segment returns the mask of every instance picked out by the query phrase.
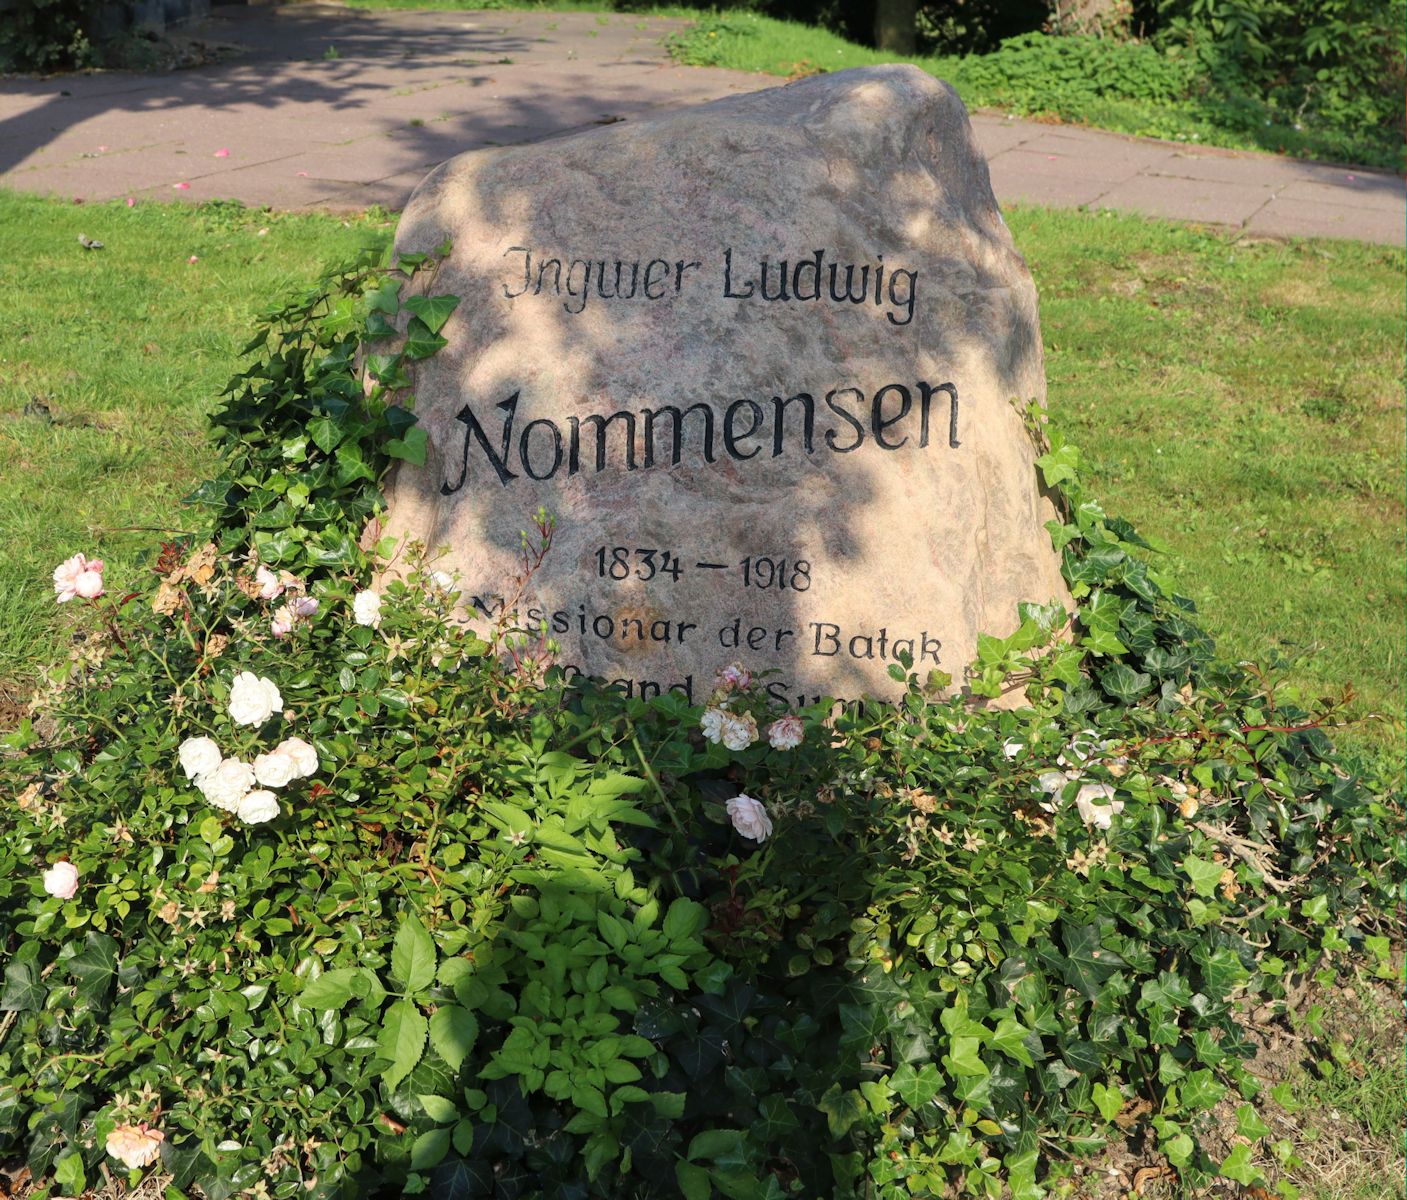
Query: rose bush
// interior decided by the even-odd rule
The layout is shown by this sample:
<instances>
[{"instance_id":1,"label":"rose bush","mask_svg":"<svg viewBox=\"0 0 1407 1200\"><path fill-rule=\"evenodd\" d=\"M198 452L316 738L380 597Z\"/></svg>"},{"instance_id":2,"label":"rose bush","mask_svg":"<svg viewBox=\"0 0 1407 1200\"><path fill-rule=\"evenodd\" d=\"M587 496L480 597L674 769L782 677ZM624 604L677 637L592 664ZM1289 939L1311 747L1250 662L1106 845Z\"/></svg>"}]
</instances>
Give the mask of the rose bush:
<instances>
[{"instance_id":1,"label":"rose bush","mask_svg":"<svg viewBox=\"0 0 1407 1200\"><path fill-rule=\"evenodd\" d=\"M967 680L894 668L904 701L778 713L745 664L721 664L714 694L694 709L677 693L646 702L560 676L538 653L538 630L470 629L455 618L455 587L422 552L398 581L374 586L374 552L359 543L390 459L423 454L411 414L388 403L436 344L452 298L398 302L395 274L361 267L271 315L216 419L223 472L198 494L213 516L210 537L162 547L149 578L76 586L91 559L54 581L73 623L72 657L53 672L0 763L0 962L0 1153L72 1196L106 1172L132 1184L158 1170L170 1196L755 1198L1059 1193L1073 1158L1137 1128L1187 1183L1259 1180L1251 1142L1212 1158L1198 1140L1207 1112L1229 1093L1259 1105L1242 1015L1351 949L1385 955L1401 875L1397 807L1340 763L1326 734L1339 710L1305 705L1261 669L1222 663L1144 541L1082 493L1075 450L1055 439L1039 462L1066 515L1054 530L1077 611L1025 605L1011 637L983 639ZM1028 706L999 712L979 703L1017 684ZM550 522L531 535L550 554ZM306 599L285 629L278 611Z\"/></svg>"}]
</instances>

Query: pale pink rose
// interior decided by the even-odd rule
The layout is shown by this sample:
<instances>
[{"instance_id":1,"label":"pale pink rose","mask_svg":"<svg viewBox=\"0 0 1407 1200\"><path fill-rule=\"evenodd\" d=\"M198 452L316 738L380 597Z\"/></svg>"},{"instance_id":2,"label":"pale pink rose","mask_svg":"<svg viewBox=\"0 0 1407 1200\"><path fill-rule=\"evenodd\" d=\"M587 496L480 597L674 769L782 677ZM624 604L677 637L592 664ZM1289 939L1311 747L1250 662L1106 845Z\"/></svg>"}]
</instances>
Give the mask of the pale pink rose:
<instances>
[{"instance_id":1,"label":"pale pink rose","mask_svg":"<svg viewBox=\"0 0 1407 1200\"><path fill-rule=\"evenodd\" d=\"M760 802L744 794L740 794L726 802L726 809L733 826L742 837L762 843L773 832L773 826L765 808Z\"/></svg>"},{"instance_id":2,"label":"pale pink rose","mask_svg":"<svg viewBox=\"0 0 1407 1200\"><path fill-rule=\"evenodd\" d=\"M90 560L80 553L61 563L52 574L57 603L65 603L76 596L91 599L102 595L104 590L102 576L105 563L101 560Z\"/></svg>"},{"instance_id":3,"label":"pale pink rose","mask_svg":"<svg viewBox=\"0 0 1407 1200\"><path fill-rule=\"evenodd\" d=\"M79 875L76 869L71 863L65 861L55 864L43 873L43 887L49 895L63 899L71 899L77 891Z\"/></svg>"},{"instance_id":4,"label":"pale pink rose","mask_svg":"<svg viewBox=\"0 0 1407 1200\"><path fill-rule=\"evenodd\" d=\"M294 615L289 605L283 604L275 611L271 619L271 633L277 637L283 637L290 633L294 623Z\"/></svg>"},{"instance_id":5,"label":"pale pink rose","mask_svg":"<svg viewBox=\"0 0 1407 1200\"><path fill-rule=\"evenodd\" d=\"M298 596L291 601L290 606L295 617L301 619L306 619L315 615L320 606L317 599L307 596Z\"/></svg>"},{"instance_id":6,"label":"pale pink rose","mask_svg":"<svg viewBox=\"0 0 1407 1200\"><path fill-rule=\"evenodd\" d=\"M768 728L768 740L773 749L788 750L799 746L804 739L805 725L800 717L791 714L774 721Z\"/></svg>"},{"instance_id":7,"label":"pale pink rose","mask_svg":"<svg viewBox=\"0 0 1407 1200\"><path fill-rule=\"evenodd\" d=\"M151 1128L144 1123L135 1125L125 1124L117 1125L108 1136L106 1143L107 1153L117 1159L130 1169L142 1169L154 1163L159 1156L161 1145L166 1137L162 1131Z\"/></svg>"},{"instance_id":8,"label":"pale pink rose","mask_svg":"<svg viewBox=\"0 0 1407 1200\"><path fill-rule=\"evenodd\" d=\"M721 689L728 690L739 690L747 688L751 682L751 673L739 663L735 662L725 667L717 672L716 677L717 686Z\"/></svg>"},{"instance_id":9,"label":"pale pink rose","mask_svg":"<svg viewBox=\"0 0 1407 1200\"><path fill-rule=\"evenodd\" d=\"M285 756L293 762L295 769L295 778L304 778L312 775L317 771L319 763L315 748L302 738L287 738L276 747L274 753Z\"/></svg>"},{"instance_id":10,"label":"pale pink rose","mask_svg":"<svg viewBox=\"0 0 1407 1200\"><path fill-rule=\"evenodd\" d=\"M255 573L255 581L258 585L260 599L271 600L281 595L284 590L284 585L276 574L266 566L260 564Z\"/></svg>"}]
</instances>

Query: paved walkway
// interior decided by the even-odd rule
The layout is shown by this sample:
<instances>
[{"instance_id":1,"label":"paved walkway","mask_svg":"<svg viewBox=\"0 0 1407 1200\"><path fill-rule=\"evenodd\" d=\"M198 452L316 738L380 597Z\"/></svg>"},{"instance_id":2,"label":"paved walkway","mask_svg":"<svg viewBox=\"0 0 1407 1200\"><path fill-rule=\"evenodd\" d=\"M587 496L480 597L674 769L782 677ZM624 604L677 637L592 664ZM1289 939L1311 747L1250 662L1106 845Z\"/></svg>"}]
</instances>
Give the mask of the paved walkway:
<instances>
[{"instance_id":1,"label":"paved walkway","mask_svg":"<svg viewBox=\"0 0 1407 1200\"><path fill-rule=\"evenodd\" d=\"M399 208L430 166L468 148L528 141L779 83L774 77L671 65L661 42L680 22L622 14L514 12L372 12L299 4L295 7L220 7L198 36L243 47L245 52L212 66L154 75L112 73L0 81L0 186L92 200L124 196L198 201L217 197L282 208L361 209L373 203ZM1231 226L1259 236L1319 235L1404 244L1404 181L1390 174L1174 144L978 113L973 120L999 198L1063 206L1106 207Z\"/></svg>"}]
</instances>

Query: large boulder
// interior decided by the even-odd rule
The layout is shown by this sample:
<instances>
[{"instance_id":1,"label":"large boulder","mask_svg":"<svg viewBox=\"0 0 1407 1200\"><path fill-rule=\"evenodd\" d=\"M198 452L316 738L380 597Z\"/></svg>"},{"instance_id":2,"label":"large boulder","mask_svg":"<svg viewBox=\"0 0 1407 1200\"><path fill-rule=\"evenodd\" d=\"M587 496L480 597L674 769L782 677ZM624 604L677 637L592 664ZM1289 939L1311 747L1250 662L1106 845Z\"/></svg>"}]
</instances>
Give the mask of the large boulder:
<instances>
[{"instance_id":1,"label":"large boulder","mask_svg":"<svg viewBox=\"0 0 1407 1200\"><path fill-rule=\"evenodd\" d=\"M440 565L461 572L466 606L482 620L518 593L522 534L540 505L556 518L555 543L515 605L522 625L546 628L566 666L628 683L637 695L675 686L702 700L721 666L737 659L770 677L779 699L894 694L888 666L907 650L921 675L936 667L960 678L982 631L1002 636L1016 627L1018 600L1069 602L1045 523L1056 514L1039 489L1032 444L1018 407L1045 394L1035 288L999 212L963 106L951 88L910 66L845 71L673 113L525 146L473 151L439 166L414 193L396 235L402 253L453 245L438 272L420 274L413 287L463 298L443 332L449 345L417 368L415 410L430 439L426 466L400 466L389 488L388 532L448 550Z\"/></svg>"}]
</instances>

